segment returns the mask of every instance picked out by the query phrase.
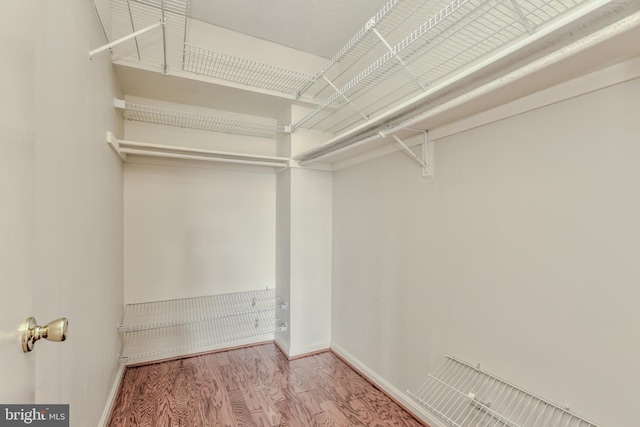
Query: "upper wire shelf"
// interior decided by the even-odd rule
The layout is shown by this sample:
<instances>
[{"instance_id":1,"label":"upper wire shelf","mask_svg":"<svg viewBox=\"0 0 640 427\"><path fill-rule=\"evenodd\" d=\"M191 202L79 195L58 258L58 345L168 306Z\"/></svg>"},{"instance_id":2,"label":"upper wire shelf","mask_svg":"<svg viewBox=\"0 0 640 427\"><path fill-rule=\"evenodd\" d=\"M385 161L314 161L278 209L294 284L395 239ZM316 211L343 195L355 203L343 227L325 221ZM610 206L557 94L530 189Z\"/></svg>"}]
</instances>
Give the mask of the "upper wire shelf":
<instances>
[{"instance_id":1,"label":"upper wire shelf","mask_svg":"<svg viewBox=\"0 0 640 427\"><path fill-rule=\"evenodd\" d=\"M179 70L285 94L315 100L319 105L288 128L295 130L301 128L339 134L373 123L390 111L404 108L434 93L453 81L466 76L492 61L497 60L516 46L523 46L527 40L533 40L550 29L563 17L573 10L579 9L572 17L580 15L580 11L590 9L591 0L389 0L319 72L313 75L230 55L191 44L187 39L187 0L94 0L107 38L112 40L163 20L162 31L154 29L112 48L114 61L136 61L164 65L164 70ZM215 120L201 120L216 131L272 138L282 129L256 130L254 126ZM176 126L192 127L189 123L200 122L200 118L168 117L166 112L154 112L137 120L153 120Z\"/></svg>"},{"instance_id":2,"label":"upper wire shelf","mask_svg":"<svg viewBox=\"0 0 640 427\"><path fill-rule=\"evenodd\" d=\"M325 99L318 107L294 124L294 129L301 127L336 133L348 130L427 91L442 81L515 41L535 33L538 29L586 0L443 0L426 2L415 0L391 0L379 14L373 17L354 39L342 50L339 61L331 60L306 91L309 96Z\"/></svg>"},{"instance_id":3,"label":"upper wire shelf","mask_svg":"<svg viewBox=\"0 0 640 427\"><path fill-rule=\"evenodd\" d=\"M197 113L168 109L145 105L126 102L116 102L116 107L122 109L124 118L130 120L187 128L240 135L272 139L275 139L278 133L283 133L287 131L286 127L265 123L251 122L212 116Z\"/></svg>"},{"instance_id":4,"label":"upper wire shelf","mask_svg":"<svg viewBox=\"0 0 640 427\"><path fill-rule=\"evenodd\" d=\"M124 38L162 21L162 30L154 30L138 35L111 47L114 62L143 63L160 67L166 73L170 70L180 70L286 94L296 98L303 87L307 86L315 77L310 74L234 56L191 44L186 41L187 0L93 0L105 33L110 42Z\"/></svg>"},{"instance_id":5,"label":"upper wire shelf","mask_svg":"<svg viewBox=\"0 0 640 427\"><path fill-rule=\"evenodd\" d=\"M164 73L171 69L180 69L182 64L182 55L186 26L188 0L93 0L105 35L110 42L120 39L159 22L163 21L162 28L155 29L125 41L110 48L113 61L120 61L146 64L156 68Z\"/></svg>"},{"instance_id":6,"label":"upper wire shelf","mask_svg":"<svg viewBox=\"0 0 640 427\"><path fill-rule=\"evenodd\" d=\"M217 78L250 86L262 88L297 96L303 87L314 79L313 75L251 60L211 50L206 48L184 43L184 55L183 70L206 76Z\"/></svg>"},{"instance_id":7,"label":"upper wire shelf","mask_svg":"<svg viewBox=\"0 0 640 427\"><path fill-rule=\"evenodd\" d=\"M447 355L445 361L424 383L415 393L408 392L417 401L450 425L456 427L502 426L507 427L598 427L597 425L578 416L567 409L530 393L481 369L479 365L474 366Z\"/></svg>"}]
</instances>

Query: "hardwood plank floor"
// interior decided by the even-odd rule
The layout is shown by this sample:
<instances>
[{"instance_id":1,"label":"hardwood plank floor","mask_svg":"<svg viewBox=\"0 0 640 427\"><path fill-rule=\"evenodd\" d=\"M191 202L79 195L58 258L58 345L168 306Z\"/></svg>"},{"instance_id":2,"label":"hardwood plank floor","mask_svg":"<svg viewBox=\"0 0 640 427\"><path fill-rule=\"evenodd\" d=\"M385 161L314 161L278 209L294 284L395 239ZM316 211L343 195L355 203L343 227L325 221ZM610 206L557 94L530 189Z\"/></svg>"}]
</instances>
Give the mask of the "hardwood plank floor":
<instances>
[{"instance_id":1,"label":"hardwood plank floor","mask_svg":"<svg viewBox=\"0 0 640 427\"><path fill-rule=\"evenodd\" d=\"M155 427L238 426L274 427L279 426L305 427L310 426L422 426L419 422L332 353L327 352L289 361L273 343L180 359L127 369L120 387L108 425L112 427L151 426Z\"/></svg>"}]
</instances>

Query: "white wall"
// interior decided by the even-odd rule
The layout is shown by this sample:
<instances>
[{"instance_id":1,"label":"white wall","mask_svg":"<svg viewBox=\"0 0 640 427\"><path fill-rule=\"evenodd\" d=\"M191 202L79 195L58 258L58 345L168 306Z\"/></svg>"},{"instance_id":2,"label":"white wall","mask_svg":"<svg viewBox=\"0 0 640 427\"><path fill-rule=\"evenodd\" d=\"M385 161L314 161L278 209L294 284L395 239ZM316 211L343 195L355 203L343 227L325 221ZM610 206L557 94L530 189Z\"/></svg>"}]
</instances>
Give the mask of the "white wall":
<instances>
[{"instance_id":1,"label":"white wall","mask_svg":"<svg viewBox=\"0 0 640 427\"><path fill-rule=\"evenodd\" d=\"M294 168L291 172L291 214L290 218L291 236L291 256L290 313L291 343L288 355L293 356L328 348L331 340L331 264L332 252L331 243L332 217L332 173L328 171L314 170L306 170Z\"/></svg>"},{"instance_id":2,"label":"white wall","mask_svg":"<svg viewBox=\"0 0 640 427\"><path fill-rule=\"evenodd\" d=\"M331 286L332 172L293 167L279 173L277 177L277 199L276 276L278 296L288 303L288 308L278 312L278 318L288 324L288 331L276 333L276 342L290 358L329 348L331 337ZM278 136L278 154L292 156L329 139L329 135L323 133L302 131ZM295 122L309 111L305 108L293 106L279 116L279 124Z\"/></svg>"},{"instance_id":3,"label":"white wall","mask_svg":"<svg viewBox=\"0 0 640 427\"><path fill-rule=\"evenodd\" d=\"M531 391L559 403L570 403L572 410L605 426L631 426L637 424L635 397L640 396L640 342L639 335L640 221L638 186L640 179L640 123L637 118L640 81L637 79L438 140L435 147L436 177L429 180L421 179L419 166L400 152L338 171L334 173L332 344L397 390L416 390L448 353L473 363L480 362L484 368Z\"/></svg>"},{"instance_id":4,"label":"white wall","mask_svg":"<svg viewBox=\"0 0 640 427\"><path fill-rule=\"evenodd\" d=\"M34 165L35 133L33 126L35 115L35 93L33 85L35 74L35 33L25 28L35 9L35 3L18 0L0 2L0 45L7 57L13 58L10 66L0 67L0 293L0 364L3 368L0 384L0 403L30 403L35 401L35 359L33 354L25 355L21 347L20 327L33 310L33 277L32 259L34 248L33 232L34 210Z\"/></svg>"},{"instance_id":5,"label":"white wall","mask_svg":"<svg viewBox=\"0 0 640 427\"><path fill-rule=\"evenodd\" d=\"M189 163L171 163L154 161L150 163L126 163L125 170L124 224L125 302L132 303L261 289L275 287L275 174L272 168L255 168Z\"/></svg>"},{"instance_id":6,"label":"white wall","mask_svg":"<svg viewBox=\"0 0 640 427\"><path fill-rule=\"evenodd\" d=\"M276 341L290 358L329 348L331 339L331 281L332 173L328 171L292 168L277 175L277 252L276 263L277 295L288 303L288 308L278 312L279 319L288 323L288 331L276 333Z\"/></svg>"},{"instance_id":7,"label":"white wall","mask_svg":"<svg viewBox=\"0 0 640 427\"><path fill-rule=\"evenodd\" d=\"M33 228L34 250L32 256L34 313L30 312L42 325L62 315L69 318L69 339L63 343L40 342L36 344L35 399L37 403L70 403L72 426L92 426L98 424L117 369L116 357L121 347L116 327L121 317L123 296L122 283L122 164L105 143L106 130L122 135L122 122L112 106L117 89L108 53L89 61L88 50L106 43L91 1L76 0L62 2L38 2L33 15L24 24L25 33L35 31L35 44L33 126L35 133L32 194L34 206ZM32 100L15 98L16 105Z\"/></svg>"},{"instance_id":8,"label":"white wall","mask_svg":"<svg viewBox=\"0 0 640 427\"><path fill-rule=\"evenodd\" d=\"M286 301L290 307L291 289L291 205L292 195L291 191L292 179L291 173L292 169L289 168L277 174L276 182L276 293L278 298L281 302ZM286 331L278 331L275 335L275 341L285 353L288 353L291 345L291 331L289 327ZM286 309L277 311L278 319L290 326L291 322L290 309Z\"/></svg>"}]
</instances>

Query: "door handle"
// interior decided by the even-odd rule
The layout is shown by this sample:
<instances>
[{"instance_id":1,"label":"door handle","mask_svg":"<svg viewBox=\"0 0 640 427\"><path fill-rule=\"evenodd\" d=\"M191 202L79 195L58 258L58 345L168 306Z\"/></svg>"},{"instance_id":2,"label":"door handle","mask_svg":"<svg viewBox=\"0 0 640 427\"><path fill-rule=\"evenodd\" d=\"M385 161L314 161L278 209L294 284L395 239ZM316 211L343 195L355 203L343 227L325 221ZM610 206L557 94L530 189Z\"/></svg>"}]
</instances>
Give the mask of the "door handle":
<instances>
[{"instance_id":1,"label":"door handle","mask_svg":"<svg viewBox=\"0 0 640 427\"><path fill-rule=\"evenodd\" d=\"M50 322L45 327L38 326L34 317L30 317L26 319L26 324L22 333L22 348L25 353L32 351L36 341L42 338L52 341L57 342L65 341L67 337L68 327L68 318L60 318Z\"/></svg>"}]
</instances>

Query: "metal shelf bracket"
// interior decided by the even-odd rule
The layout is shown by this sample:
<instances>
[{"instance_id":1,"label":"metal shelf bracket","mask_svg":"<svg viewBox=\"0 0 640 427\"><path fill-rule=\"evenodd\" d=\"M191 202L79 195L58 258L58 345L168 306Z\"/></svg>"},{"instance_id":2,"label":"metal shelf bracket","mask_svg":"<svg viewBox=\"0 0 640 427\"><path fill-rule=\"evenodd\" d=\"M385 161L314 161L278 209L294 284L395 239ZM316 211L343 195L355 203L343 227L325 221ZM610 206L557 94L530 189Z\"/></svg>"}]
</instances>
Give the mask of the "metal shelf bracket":
<instances>
[{"instance_id":1,"label":"metal shelf bracket","mask_svg":"<svg viewBox=\"0 0 640 427\"><path fill-rule=\"evenodd\" d=\"M115 137L112 132L107 131L106 136L106 141L116 154L120 157L123 162L126 162L126 154L121 152L120 149L120 145L118 141Z\"/></svg>"},{"instance_id":2,"label":"metal shelf bracket","mask_svg":"<svg viewBox=\"0 0 640 427\"><path fill-rule=\"evenodd\" d=\"M109 49L122 43L128 40L139 36L149 31L159 27L164 27L165 23L164 16L161 20L155 23L133 33L116 40L101 47L89 51L89 59L90 59L97 54Z\"/></svg>"},{"instance_id":3,"label":"metal shelf bracket","mask_svg":"<svg viewBox=\"0 0 640 427\"><path fill-rule=\"evenodd\" d=\"M399 54L396 54L395 57L396 59L401 65L410 75L416 84L425 92L427 91L427 87L426 87L420 82L419 78L410 68L407 63L403 60ZM370 30L372 30L382 43L387 47L388 51L393 53L394 49L387 41L379 31L374 27Z\"/></svg>"},{"instance_id":4,"label":"metal shelf bracket","mask_svg":"<svg viewBox=\"0 0 640 427\"><path fill-rule=\"evenodd\" d=\"M423 140L421 144L421 157L418 157L409 147L406 143L395 134L391 135L403 150L422 167L422 176L426 178L433 178L433 150L432 143L430 143L428 136L428 131L421 131L423 134ZM383 133L380 133L382 137L387 136Z\"/></svg>"},{"instance_id":5,"label":"metal shelf bracket","mask_svg":"<svg viewBox=\"0 0 640 427\"><path fill-rule=\"evenodd\" d=\"M97 54L107 50L133 38L136 38L136 49L138 53L138 58L140 58L140 52L138 44L137 37L159 27L162 29L163 62L161 69L161 73L165 75L168 73L167 54L166 26L167 22L165 10L165 0L160 0L160 9L161 13L159 21L146 27L120 38L101 47L89 51L89 58L90 60ZM132 28L134 30L133 22L133 17L131 13L131 9L129 6L129 16Z\"/></svg>"}]
</instances>

